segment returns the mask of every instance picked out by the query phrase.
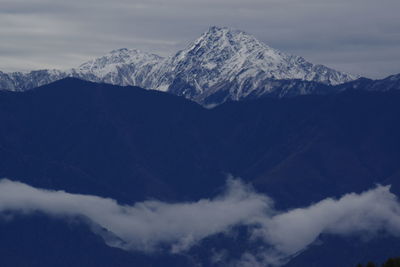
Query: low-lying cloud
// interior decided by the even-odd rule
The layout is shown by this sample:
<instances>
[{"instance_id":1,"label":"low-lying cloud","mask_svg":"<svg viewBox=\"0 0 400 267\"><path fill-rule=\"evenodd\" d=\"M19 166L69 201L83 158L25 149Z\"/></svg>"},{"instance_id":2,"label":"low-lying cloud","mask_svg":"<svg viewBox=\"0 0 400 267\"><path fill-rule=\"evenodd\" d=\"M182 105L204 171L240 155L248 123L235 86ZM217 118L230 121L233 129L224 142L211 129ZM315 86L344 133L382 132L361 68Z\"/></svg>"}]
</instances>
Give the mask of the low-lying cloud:
<instances>
[{"instance_id":1,"label":"low-lying cloud","mask_svg":"<svg viewBox=\"0 0 400 267\"><path fill-rule=\"evenodd\" d=\"M400 234L400 204L396 196L390 192L390 186L380 186L360 194L350 193L338 199L329 198L308 207L281 212L273 209L273 202L268 196L258 193L250 186L237 179L228 179L226 189L222 194L212 199L203 199L195 202L177 203L168 203L157 201L144 201L131 206L118 204L115 200L101 197L38 189L22 183L3 179L0 183L0 213L18 213L26 215L36 212L58 217L74 217L83 218L91 224L95 233L102 235L108 245L119 247L126 250L138 250L150 253L166 247L172 253L184 252L205 238L222 233L228 233L234 228L240 226L248 227L249 231L248 242L264 242L268 248L255 254L245 253L236 265L245 266L262 266L279 264L307 248L322 234L353 235L374 234L384 232L396 236Z\"/></svg>"}]
</instances>

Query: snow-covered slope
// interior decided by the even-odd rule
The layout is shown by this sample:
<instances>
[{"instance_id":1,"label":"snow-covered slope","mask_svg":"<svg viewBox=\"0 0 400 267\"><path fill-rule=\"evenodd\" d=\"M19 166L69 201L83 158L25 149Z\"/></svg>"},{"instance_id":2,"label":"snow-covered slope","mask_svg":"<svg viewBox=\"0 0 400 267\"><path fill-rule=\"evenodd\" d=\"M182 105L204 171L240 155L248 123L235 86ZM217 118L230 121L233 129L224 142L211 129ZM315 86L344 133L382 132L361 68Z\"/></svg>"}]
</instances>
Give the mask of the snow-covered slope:
<instances>
[{"instance_id":1,"label":"snow-covered slope","mask_svg":"<svg viewBox=\"0 0 400 267\"><path fill-rule=\"evenodd\" d=\"M215 95L224 92L228 99L238 100L246 97L256 91L260 94L270 93L277 89L274 85L276 80L286 80L295 79L318 82L330 85L334 85L347 82L356 79L356 76L336 71L321 65L315 65L300 57L286 54L274 49L259 41L254 37L244 32L227 28L211 27L207 32L189 46L172 57L168 58L162 66L161 72L165 73L159 83L155 84L154 88L170 86L169 91L200 102ZM307 95L307 89L302 92Z\"/></svg>"},{"instance_id":2,"label":"snow-covered slope","mask_svg":"<svg viewBox=\"0 0 400 267\"><path fill-rule=\"evenodd\" d=\"M69 76L69 74L63 71L57 70L37 70L26 73L20 72L6 73L0 72L0 89L3 90L20 91L24 91L30 89L53 82Z\"/></svg>"},{"instance_id":3,"label":"snow-covered slope","mask_svg":"<svg viewBox=\"0 0 400 267\"><path fill-rule=\"evenodd\" d=\"M163 61L162 57L137 50L123 49L114 50L103 56L84 63L77 68L65 70L43 70L33 71L26 73L19 72L9 73L4 73L0 72L0 89L18 91L22 91L37 87L67 77L74 77L95 82L101 82L120 85L136 85L146 87L146 81L147 73L152 69L154 65Z\"/></svg>"},{"instance_id":4,"label":"snow-covered slope","mask_svg":"<svg viewBox=\"0 0 400 267\"><path fill-rule=\"evenodd\" d=\"M115 50L104 56L90 61L83 64L77 69L72 72L76 73L80 77L89 80L121 85L135 85L145 87L147 87L146 81L148 74L153 68L156 65L163 61L163 58L157 55L147 53L137 50L122 48L124 49Z\"/></svg>"},{"instance_id":5,"label":"snow-covered slope","mask_svg":"<svg viewBox=\"0 0 400 267\"><path fill-rule=\"evenodd\" d=\"M54 70L44 70L27 73L0 73L0 88L10 90L26 90L66 77L76 77L95 82L103 82L121 85L133 85L145 88L166 91L183 96L201 103L218 104L227 100L237 100L253 96L271 94L278 90L277 96L284 97L286 91L282 89L282 80L295 80L316 82L328 85L335 85L354 80L356 76L340 72L321 65L314 65L301 57L289 55L272 48L261 42L254 37L242 31L218 27L212 27L186 48L167 58L135 50L125 49L115 50L104 56L87 62L76 68L64 71ZM291 94L302 94L317 93L314 86L309 90L304 82L300 90L290 90ZM292 86L297 83L291 82Z\"/></svg>"}]
</instances>

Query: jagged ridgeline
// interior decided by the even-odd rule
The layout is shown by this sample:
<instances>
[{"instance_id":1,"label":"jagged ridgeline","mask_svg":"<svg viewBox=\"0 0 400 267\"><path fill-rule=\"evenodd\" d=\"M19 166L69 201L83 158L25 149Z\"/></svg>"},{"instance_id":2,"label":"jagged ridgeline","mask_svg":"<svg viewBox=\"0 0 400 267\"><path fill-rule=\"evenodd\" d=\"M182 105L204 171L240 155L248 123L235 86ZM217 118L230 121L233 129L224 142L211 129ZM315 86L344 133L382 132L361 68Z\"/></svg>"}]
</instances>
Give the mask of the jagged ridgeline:
<instances>
[{"instance_id":1,"label":"jagged ridgeline","mask_svg":"<svg viewBox=\"0 0 400 267\"><path fill-rule=\"evenodd\" d=\"M400 257L398 258L389 258L386 262L381 265L377 264L373 262L369 262L365 265L361 264L361 263L356 266L357 267L380 267L378 266L387 267L400 267Z\"/></svg>"},{"instance_id":2,"label":"jagged ridgeline","mask_svg":"<svg viewBox=\"0 0 400 267\"><path fill-rule=\"evenodd\" d=\"M248 34L242 31L218 27L212 27L184 49L169 57L165 58L157 55L130 49L121 49L112 51L108 54L85 63L76 68L65 70L40 70L27 73L16 72L12 73L0 73L0 89L19 91L27 90L36 87L67 77L74 77L95 82L101 82L119 85L132 85L144 88L165 91L191 99L205 105L222 103L228 100L239 100L251 97L258 97L263 95L288 96L307 94L323 94L332 90L331 85L336 85L355 80L357 76L337 71L322 65L313 64L301 57L287 54L272 48Z\"/></svg>"}]
</instances>

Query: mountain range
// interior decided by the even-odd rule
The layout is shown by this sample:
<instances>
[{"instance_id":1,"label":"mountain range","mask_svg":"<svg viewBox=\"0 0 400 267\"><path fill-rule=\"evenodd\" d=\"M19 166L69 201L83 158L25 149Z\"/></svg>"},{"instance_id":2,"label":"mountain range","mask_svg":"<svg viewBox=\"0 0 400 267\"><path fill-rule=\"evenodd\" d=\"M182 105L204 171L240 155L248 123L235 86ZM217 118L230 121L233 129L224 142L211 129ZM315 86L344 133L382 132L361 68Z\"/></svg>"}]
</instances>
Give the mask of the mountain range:
<instances>
[{"instance_id":1,"label":"mountain range","mask_svg":"<svg viewBox=\"0 0 400 267\"><path fill-rule=\"evenodd\" d=\"M104 56L89 61L76 68L65 70L39 70L26 73L19 72L9 73L0 72L0 89L16 91L22 91L34 88L67 77L74 77L90 81L107 83L117 85L130 85L172 93L195 101L205 105L220 104L229 100L238 100L262 95L288 96L319 93L324 94L328 91L336 91L330 88L327 89L321 85L332 86L356 80L358 76L340 72L324 66L313 64L300 57L287 54L272 48L258 40L253 36L242 31L226 28L213 26L199 38L190 44L184 49L171 56L166 58L153 54L127 48L115 50Z\"/></svg>"},{"instance_id":2,"label":"mountain range","mask_svg":"<svg viewBox=\"0 0 400 267\"><path fill-rule=\"evenodd\" d=\"M229 174L253 185L256 190L274 199L276 208L282 210L306 206L329 197L338 197L351 192L359 193L378 184L386 185L391 184L393 193L400 194L400 127L400 90L351 90L329 95L311 95L286 98L266 98L226 103L210 109L171 94L134 87L122 87L67 78L26 92L0 91L0 176L32 186L49 190L61 190L74 194L87 194L114 199L124 205L151 199L156 199L170 203L195 201L212 197L219 192ZM219 234L206 238L188 251L176 254L161 250L152 254L135 251L127 251L106 245L83 220L49 216L39 212L31 214L13 215L10 211L2 214L5 219L0 221L0 232L2 236L0 262L2 266L186 266L228 266L223 262L215 262L216 252L221 251L233 259L247 251L253 252L260 248L247 239L246 229L238 229L232 234ZM352 235L342 237L324 233L309 247L288 262L287 267L316 266L355 266L358 262L381 261L396 254L400 245L398 238L385 234L360 239Z\"/></svg>"},{"instance_id":3,"label":"mountain range","mask_svg":"<svg viewBox=\"0 0 400 267\"><path fill-rule=\"evenodd\" d=\"M381 261L397 255L400 245L400 203L397 198L400 194L400 74L377 80L362 78L310 63L300 57L288 55L272 48L241 31L212 26L208 31L182 51L165 58L157 55L129 49L119 49L69 70L41 70L29 72L0 73L0 179L0 201L0 266L32 267L63 266L224 267L275 266L294 267L323 267L355 266L358 262ZM252 219L268 218L246 224L246 217L219 229L219 221L237 216L244 200L246 212L261 200L264 206ZM150 243L164 235L156 250L147 250L139 246L125 247L124 242L143 236ZM106 223L102 224L91 217L97 210ZM174 234L186 233L181 244L175 243ZM228 181L241 181L229 191L225 189ZM30 198L32 193L40 199L37 207ZM74 198L80 199L70 210L66 209ZM148 231L147 225L155 225L159 231ZM256 236L278 237L277 242L273 239L261 239ZM13 192L11 185L24 190ZM204 208L211 208L211 213L202 213ZM117 208L108 213L109 204ZM150 217L158 212L162 213L162 217ZM144 214L144 222L141 226L139 217ZM51 213L41 207L50 205ZM235 202L223 205L231 197ZM268 232L268 228L286 230ZM83 208L89 213L75 213ZM176 247L192 244L181 250ZM197 239L198 232L206 233ZM290 249L305 240L303 245Z\"/></svg>"}]
</instances>

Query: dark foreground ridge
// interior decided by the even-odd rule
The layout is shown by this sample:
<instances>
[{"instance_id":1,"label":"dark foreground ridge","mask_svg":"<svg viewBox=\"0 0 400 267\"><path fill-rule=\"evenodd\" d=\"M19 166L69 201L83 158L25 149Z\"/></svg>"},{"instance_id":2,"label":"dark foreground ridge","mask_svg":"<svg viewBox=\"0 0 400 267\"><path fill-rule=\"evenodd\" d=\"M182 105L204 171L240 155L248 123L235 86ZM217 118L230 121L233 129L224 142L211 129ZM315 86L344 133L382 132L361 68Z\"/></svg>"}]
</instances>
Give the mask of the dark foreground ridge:
<instances>
[{"instance_id":1,"label":"dark foreground ridge","mask_svg":"<svg viewBox=\"0 0 400 267\"><path fill-rule=\"evenodd\" d=\"M384 267L400 267L400 258L389 258L388 260L384 262L381 266ZM357 265L357 267L376 267L380 266L378 265L373 262L368 262L366 265L360 264Z\"/></svg>"},{"instance_id":2,"label":"dark foreground ridge","mask_svg":"<svg viewBox=\"0 0 400 267\"><path fill-rule=\"evenodd\" d=\"M227 103L212 109L206 109L197 104L173 95L131 87L124 87L92 83L69 78L22 93L0 91L0 176L24 182L36 187L115 198L122 203L132 203L152 198L168 201L187 201L212 196L219 192L226 179L226 174L231 174L253 184L257 191L265 193L274 198L279 208L302 207L326 198L368 189L377 184L392 184L392 192L400 194L400 91L376 92L353 90L330 96L305 96L282 99L267 98ZM0 265L8 266L193 266L194 262L201 262L205 267L211 263L203 260L208 252L201 246L192 249L190 256L158 254L153 256L127 252L106 246L102 240L79 223L62 221L37 214L31 217L16 218L11 222L0 220L1 250ZM399 252L400 240L384 236L367 242L352 238L338 238L329 236L321 236L322 244L314 246L291 261L287 266L354 266L359 262L370 260L381 262ZM205 242L218 245L225 244L217 238ZM331 259L327 262L322 260L325 256Z\"/></svg>"}]
</instances>

